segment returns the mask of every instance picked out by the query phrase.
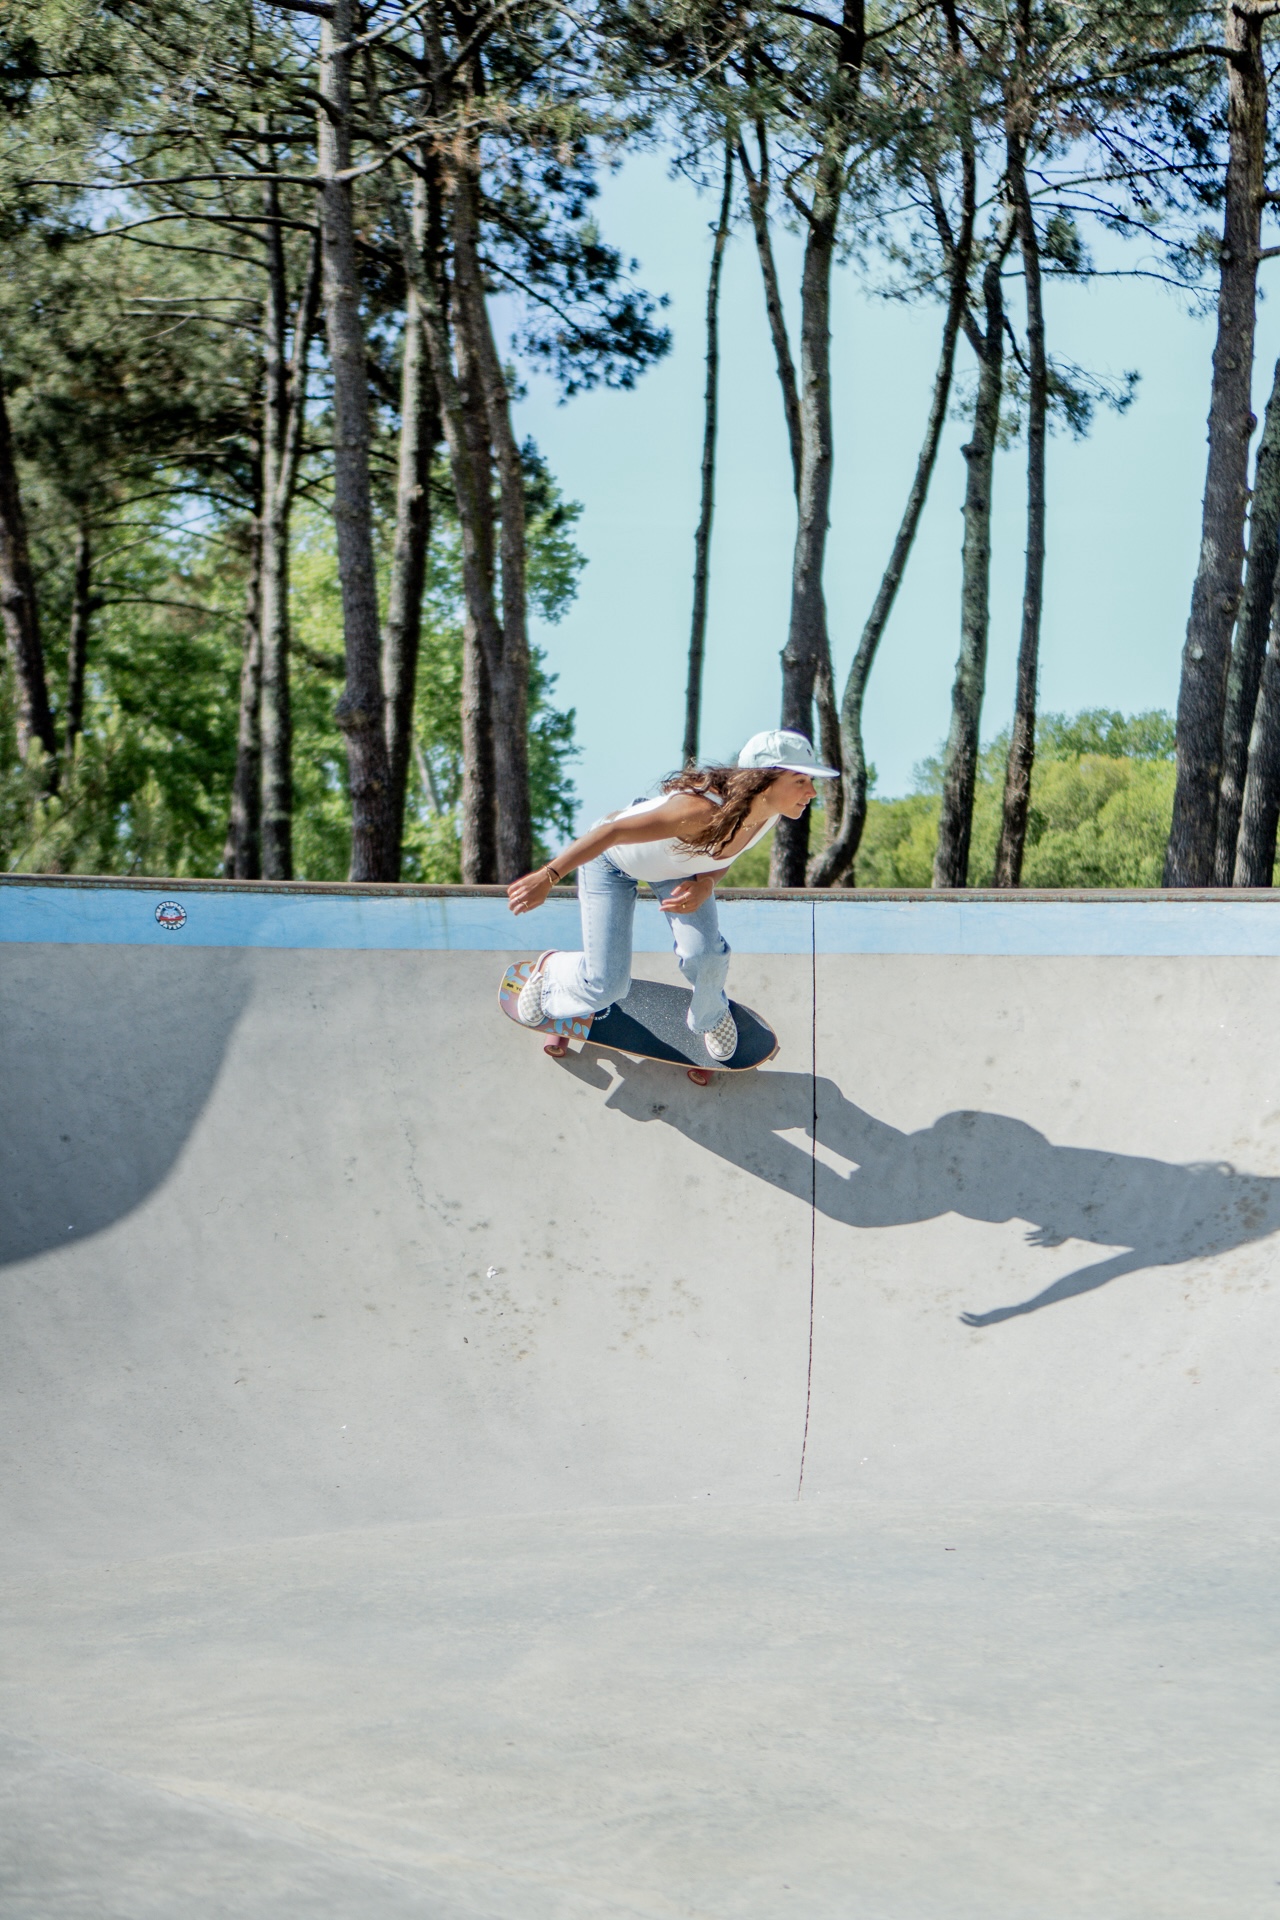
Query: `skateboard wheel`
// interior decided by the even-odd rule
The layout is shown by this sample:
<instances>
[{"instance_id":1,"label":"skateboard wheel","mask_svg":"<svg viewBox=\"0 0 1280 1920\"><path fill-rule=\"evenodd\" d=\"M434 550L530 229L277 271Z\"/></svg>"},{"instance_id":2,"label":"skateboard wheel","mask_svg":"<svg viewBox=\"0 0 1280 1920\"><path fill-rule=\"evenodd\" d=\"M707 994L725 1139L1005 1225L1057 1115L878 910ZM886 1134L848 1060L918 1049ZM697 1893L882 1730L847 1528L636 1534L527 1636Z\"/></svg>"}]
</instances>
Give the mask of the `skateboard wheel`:
<instances>
[{"instance_id":1,"label":"skateboard wheel","mask_svg":"<svg viewBox=\"0 0 1280 1920\"><path fill-rule=\"evenodd\" d=\"M688 1077L696 1086L706 1087L710 1082L711 1075L707 1070L696 1068L687 1069Z\"/></svg>"},{"instance_id":2,"label":"skateboard wheel","mask_svg":"<svg viewBox=\"0 0 1280 1920\"><path fill-rule=\"evenodd\" d=\"M544 1046L545 1054L553 1058L563 1058L568 1051L568 1038L561 1036Z\"/></svg>"}]
</instances>

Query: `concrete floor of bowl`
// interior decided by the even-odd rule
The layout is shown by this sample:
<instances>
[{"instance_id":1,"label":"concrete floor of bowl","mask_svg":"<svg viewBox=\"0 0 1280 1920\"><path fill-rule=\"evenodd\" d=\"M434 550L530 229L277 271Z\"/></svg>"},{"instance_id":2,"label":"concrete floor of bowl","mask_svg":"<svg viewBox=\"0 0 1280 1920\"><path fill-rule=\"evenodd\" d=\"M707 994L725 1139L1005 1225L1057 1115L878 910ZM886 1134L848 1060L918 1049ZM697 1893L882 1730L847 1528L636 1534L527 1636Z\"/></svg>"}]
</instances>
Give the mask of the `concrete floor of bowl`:
<instances>
[{"instance_id":1,"label":"concrete floor of bowl","mask_svg":"<svg viewBox=\"0 0 1280 1920\"><path fill-rule=\"evenodd\" d=\"M784 1507L666 1507L393 1526L93 1567L12 1582L0 1591L0 1632L9 1653L0 1795L10 1840L0 1880L8 1920L207 1920L224 1913L264 1920L599 1920L599 1916L836 1920L1172 1920L1280 1912L1274 1532L1245 1516L1048 1508L882 1508L815 1503Z\"/></svg>"}]
</instances>

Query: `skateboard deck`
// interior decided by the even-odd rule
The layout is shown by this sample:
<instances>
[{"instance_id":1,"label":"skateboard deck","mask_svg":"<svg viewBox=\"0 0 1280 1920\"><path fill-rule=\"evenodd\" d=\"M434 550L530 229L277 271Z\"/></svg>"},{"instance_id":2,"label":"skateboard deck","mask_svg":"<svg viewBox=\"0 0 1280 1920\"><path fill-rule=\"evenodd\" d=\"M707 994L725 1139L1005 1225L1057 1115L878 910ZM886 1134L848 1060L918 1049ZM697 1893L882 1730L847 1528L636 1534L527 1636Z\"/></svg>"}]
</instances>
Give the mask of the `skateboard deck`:
<instances>
[{"instance_id":1,"label":"skateboard deck","mask_svg":"<svg viewBox=\"0 0 1280 1920\"><path fill-rule=\"evenodd\" d=\"M690 1031L685 1021L690 998L688 990L646 980L634 980L626 997L601 1015L542 1022L539 1027L524 1030L552 1035L555 1043L544 1050L562 1055L574 1039L612 1050L685 1068L700 1074L747 1071L773 1058L778 1050L778 1037L755 1012L731 999L730 1004L738 1029L738 1047L729 1062L716 1061L707 1050L702 1037ZM507 968L498 995L503 1012L519 1025L515 1001L534 964L526 959Z\"/></svg>"}]
</instances>

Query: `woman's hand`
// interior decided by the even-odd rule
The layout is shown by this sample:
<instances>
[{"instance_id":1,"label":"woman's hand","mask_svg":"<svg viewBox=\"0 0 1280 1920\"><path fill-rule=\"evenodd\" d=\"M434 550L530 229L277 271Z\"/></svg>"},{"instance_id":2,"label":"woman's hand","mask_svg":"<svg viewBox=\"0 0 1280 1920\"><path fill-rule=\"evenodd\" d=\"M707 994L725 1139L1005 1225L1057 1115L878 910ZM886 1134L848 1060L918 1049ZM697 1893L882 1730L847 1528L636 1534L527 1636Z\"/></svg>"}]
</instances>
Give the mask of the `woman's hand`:
<instances>
[{"instance_id":1,"label":"woman's hand","mask_svg":"<svg viewBox=\"0 0 1280 1920\"><path fill-rule=\"evenodd\" d=\"M701 875L681 883L660 903L664 914L693 914L710 898L714 890L714 875Z\"/></svg>"},{"instance_id":2,"label":"woman's hand","mask_svg":"<svg viewBox=\"0 0 1280 1920\"><path fill-rule=\"evenodd\" d=\"M537 908L547 899L553 884L552 877L548 869L544 867L514 881L508 886L507 895L511 912L518 915Z\"/></svg>"}]
</instances>

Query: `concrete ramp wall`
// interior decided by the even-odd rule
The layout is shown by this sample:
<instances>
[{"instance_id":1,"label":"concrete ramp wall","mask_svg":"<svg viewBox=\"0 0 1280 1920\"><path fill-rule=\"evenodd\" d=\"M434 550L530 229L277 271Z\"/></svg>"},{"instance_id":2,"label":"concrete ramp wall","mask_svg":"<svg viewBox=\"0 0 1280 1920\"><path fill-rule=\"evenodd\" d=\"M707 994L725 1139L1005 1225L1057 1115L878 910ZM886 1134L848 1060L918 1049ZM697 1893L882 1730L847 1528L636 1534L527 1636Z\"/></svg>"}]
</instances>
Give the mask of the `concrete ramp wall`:
<instances>
[{"instance_id":1,"label":"concrete ramp wall","mask_svg":"<svg viewBox=\"0 0 1280 1920\"><path fill-rule=\"evenodd\" d=\"M574 940L575 903L563 898L517 925L492 896L14 884L0 888L3 1247L6 1551L15 1570L466 1515L612 1507L820 1502L1051 1503L1274 1509L1280 1480L1280 1047L1273 1012L1280 975L1280 907L1261 901L730 900L731 990L775 1025L782 1049L769 1069L699 1091L682 1074L586 1049L557 1064L498 1014L496 984L508 955ZM675 978L656 910L643 909L637 972ZM186 915L172 931L154 918L166 898Z\"/></svg>"}]
</instances>

